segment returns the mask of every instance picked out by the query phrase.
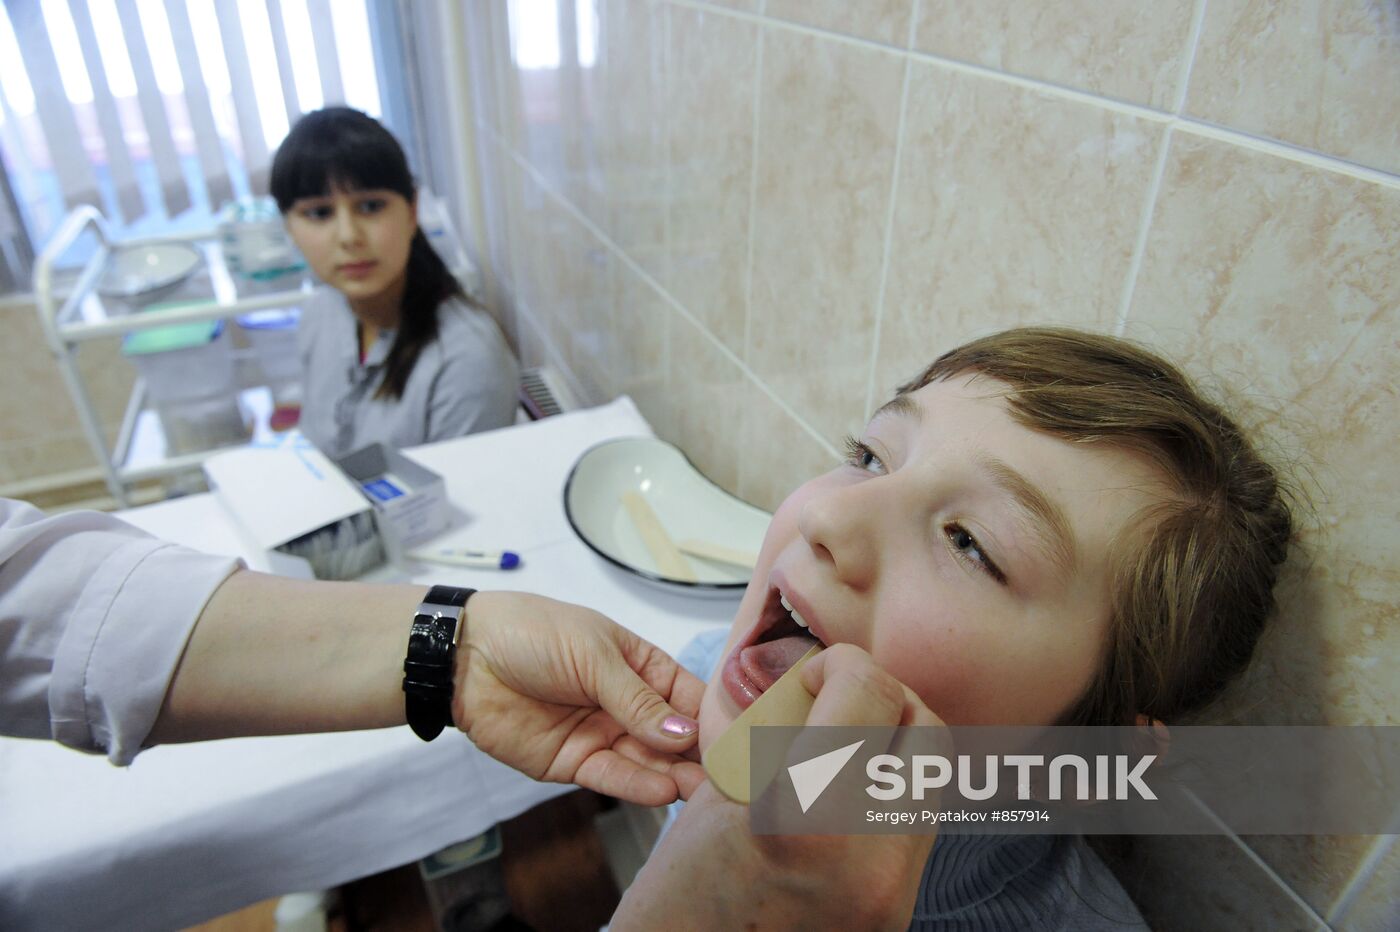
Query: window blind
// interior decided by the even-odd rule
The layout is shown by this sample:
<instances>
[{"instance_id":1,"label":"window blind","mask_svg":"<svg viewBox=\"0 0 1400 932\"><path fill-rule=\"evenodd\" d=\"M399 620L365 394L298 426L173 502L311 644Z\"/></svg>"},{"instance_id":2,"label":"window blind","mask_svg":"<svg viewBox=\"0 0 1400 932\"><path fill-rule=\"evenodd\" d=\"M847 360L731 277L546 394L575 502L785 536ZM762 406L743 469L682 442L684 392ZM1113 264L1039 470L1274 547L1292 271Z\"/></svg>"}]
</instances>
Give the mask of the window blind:
<instances>
[{"instance_id":1,"label":"window blind","mask_svg":"<svg viewBox=\"0 0 1400 932\"><path fill-rule=\"evenodd\" d=\"M7 190L0 211L0 282L16 280L14 258L38 251L67 210L81 203L99 207L117 229L144 233L208 222L229 198L266 192L271 156L287 129L304 111L342 102L381 117L381 98L404 98L402 74L383 75L379 52L384 36L369 36L370 23L396 22L390 0L6 0L0 8L0 148ZM403 138L413 128L389 126ZM23 248L9 248L17 238L27 240Z\"/></svg>"}]
</instances>

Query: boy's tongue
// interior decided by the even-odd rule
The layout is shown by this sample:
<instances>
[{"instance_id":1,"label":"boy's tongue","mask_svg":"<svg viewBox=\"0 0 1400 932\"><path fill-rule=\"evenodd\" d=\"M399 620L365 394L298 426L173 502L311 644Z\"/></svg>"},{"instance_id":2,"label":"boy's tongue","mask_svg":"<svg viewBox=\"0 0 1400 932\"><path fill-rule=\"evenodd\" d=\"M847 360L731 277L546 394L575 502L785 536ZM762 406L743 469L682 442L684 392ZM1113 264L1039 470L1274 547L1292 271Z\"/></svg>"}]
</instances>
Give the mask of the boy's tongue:
<instances>
[{"instance_id":1,"label":"boy's tongue","mask_svg":"<svg viewBox=\"0 0 1400 932\"><path fill-rule=\"evenodd\" d=\"M814 637L794 634L747 647L740 652L739 659L742 670L760 691L765 691L815 645L819 642Z\"/></svg>"}]
</instances>

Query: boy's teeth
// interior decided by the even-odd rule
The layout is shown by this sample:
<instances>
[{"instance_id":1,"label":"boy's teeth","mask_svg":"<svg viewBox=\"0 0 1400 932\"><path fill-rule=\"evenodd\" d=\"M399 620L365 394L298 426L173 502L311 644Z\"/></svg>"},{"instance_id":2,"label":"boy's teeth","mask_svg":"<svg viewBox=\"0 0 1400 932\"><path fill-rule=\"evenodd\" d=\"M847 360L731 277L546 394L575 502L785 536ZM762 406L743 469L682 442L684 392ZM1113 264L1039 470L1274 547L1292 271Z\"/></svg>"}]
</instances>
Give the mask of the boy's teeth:
<instances>
[{"instance_id":1,"label":"boy's teeth","mask_svg":"<svg viewBox=\"0 0 1400 932\"><path fill-rule=\"evenodd\" d=\"M780 593L780 602L784 608L789 612L793 620L802 628L809 628L808 624L787 600L785 596Z\"/></svg>"}]
</instances>

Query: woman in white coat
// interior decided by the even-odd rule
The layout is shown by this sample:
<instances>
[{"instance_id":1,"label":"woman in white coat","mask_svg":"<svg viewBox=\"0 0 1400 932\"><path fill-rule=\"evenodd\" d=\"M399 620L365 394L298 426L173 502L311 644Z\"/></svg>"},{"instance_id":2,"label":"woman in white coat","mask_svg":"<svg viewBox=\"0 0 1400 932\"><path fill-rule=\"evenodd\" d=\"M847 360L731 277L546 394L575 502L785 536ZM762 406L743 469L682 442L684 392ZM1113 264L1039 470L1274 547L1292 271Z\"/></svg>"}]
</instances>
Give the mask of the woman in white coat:
<instances>
[{"instance_id":1,"label":"woman in white coat","mask_svg":"<svg viewBox=\"0 0 1400 932\"><path fill-rule=\"evenodd\" d=\"M687 758L695 741L702 684L660 650L587 608L520 593L457 591L445 636L434 643L421 635L423 587L293 580L249 571L236 560L199 553L151 537L111 516L86 511L49 517L23 502L0 498L0 734L51 739L125 763L150 744L250 735L345 730L412 724L419 733L454 724L487 753L539 780L573 783L650 806L687 796L704 779L700 766ZM443 680L414 714L411 680L432 678L405 675L405 659L431 659L439 648Z\"/></svg>"}]
</instances>

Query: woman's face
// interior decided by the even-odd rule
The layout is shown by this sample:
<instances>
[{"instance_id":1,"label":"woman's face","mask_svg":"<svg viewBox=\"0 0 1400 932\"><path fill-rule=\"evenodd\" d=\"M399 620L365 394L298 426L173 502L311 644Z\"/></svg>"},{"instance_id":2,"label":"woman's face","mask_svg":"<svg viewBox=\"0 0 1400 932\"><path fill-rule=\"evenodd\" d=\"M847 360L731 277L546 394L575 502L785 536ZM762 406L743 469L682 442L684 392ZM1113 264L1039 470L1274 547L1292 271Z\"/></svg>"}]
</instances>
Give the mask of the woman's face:
<instances>
[{"instance_id":1,"label":"woman's face","mask_svg":"<svg viewBox=\"0 0 1400 932\"><path fill-rule=\"evenodd\" d=\"M313 271L320 279L343 293L354 304L359 301L372 301L398 286L403 281L412 239L417 228L416 205L396 192L382 189L352 190L335 188L326 196L297 199L286 214L286 228Z\"/></svg>"},{"instance_id":2,"label":"woman's face","mask_svg":"<svg viewBox=\"0 0 1400 932\"><path fill-rule=\"evenodd\" d=\"M780 603L781 594L823 643L849 642L864 649L949 724L1048 724L1058 719L1080 695L1097 667L1108 624L1111 547L1140 510L1167 497L1157 468L1129 452L1100 445L1074 444L1021 426L997 394L1007 387L989 378L961 377L929 384L877 411L846 464L803 485L782 504L768 530L753 577L735 618L725 653L704 697L700 716L702 749L811 644Z\"/></svg>"}]
</instances>

